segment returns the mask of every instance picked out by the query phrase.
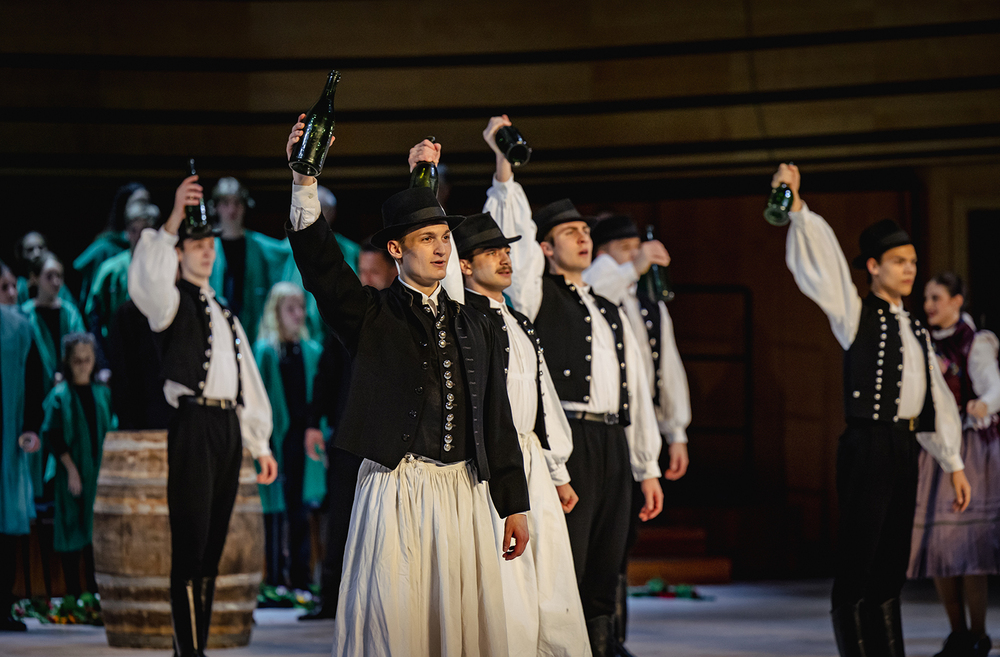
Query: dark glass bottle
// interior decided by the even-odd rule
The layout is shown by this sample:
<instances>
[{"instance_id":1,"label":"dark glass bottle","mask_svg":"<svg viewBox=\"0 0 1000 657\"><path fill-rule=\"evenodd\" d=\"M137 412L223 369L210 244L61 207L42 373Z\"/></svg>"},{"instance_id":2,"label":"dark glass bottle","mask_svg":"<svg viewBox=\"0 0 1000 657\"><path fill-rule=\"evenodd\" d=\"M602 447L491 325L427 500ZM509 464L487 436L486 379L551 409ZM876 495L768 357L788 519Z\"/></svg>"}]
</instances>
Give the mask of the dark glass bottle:
<instances>
[{"instance_id":1,"label":"dark glass bottle","mask_svg":"<svg viewBox=\"0 0 1000 657\"><path fill-rule=\"evenodd\" d=\"M764 213L764 217L769 224L780 227L788 224L790 220L788 214L793 202L793 195L788 185L782 182L779 186L772 188Z\"/></svg>"},{"instance_id":2,"label":"dark glass bottle","mask_svg":"<svg viewBox=\"0 0 1000 657\"><path fill-rule=\"evenodd\" d=\"M438 168L436 164L432 162L419 162L414 167L411 173L409 188L422 187L428 187L437 196L439 184ZM435 136L429 136L425 138L432 143L436 142Z\"/></svg>"},{"instance_id":3,"label":"dark glass bottle","mask_svg":"<svg viewBox=\"0 0 1000 657\"><path fill-rule=\"evenodd\" d=\"M669 266L661 266L654 263L647 273L643 275L639 287L640 291L644 290L650 299L657 302L662 301L669 303L675 296L672 280L669 270ZM646 241L655 240L655 228L649 224L646 229Z\"/></svg>"},{"instance_id":4,"label":"dark glass bottle","mask_svg":"<svg viewBox=\"0 0 1000 657\"><path fill-rule=\"evenodd\" d=\"M186 234L193 234L207 230L209 225L206 205L203 197L197 205L185 205L185 217L184 219ZM190 158L188 162L188 170L187 177L197 175L194 158Z\"/></svg>"},{"instance_id":5,"label":"dark glass bottle","mask_svg":"<svg viewBox=\"0 0 1000 657\"><path fill-rule=\"evenodd\" d=\"M517 129L513 126L503 126L496 133L494 139L497 146L511 165L514 167L522 166L528 162L532 153L532 149Z\"/></svg>"},{"instance_id":6,"label":"dark glass bottle","mask_svg":"<svg viewBox=\"0 0 1000 657\"><path fill-rule=\"evenodd\" d=\"M333 134L335 125L334 114L334 94L342 75L336 70L331 70L322 95L306 114L304 132L299 141L294 145L288 166L295 172L309 176L317 176L321 173Z\"/></svg>"}]
</instances>

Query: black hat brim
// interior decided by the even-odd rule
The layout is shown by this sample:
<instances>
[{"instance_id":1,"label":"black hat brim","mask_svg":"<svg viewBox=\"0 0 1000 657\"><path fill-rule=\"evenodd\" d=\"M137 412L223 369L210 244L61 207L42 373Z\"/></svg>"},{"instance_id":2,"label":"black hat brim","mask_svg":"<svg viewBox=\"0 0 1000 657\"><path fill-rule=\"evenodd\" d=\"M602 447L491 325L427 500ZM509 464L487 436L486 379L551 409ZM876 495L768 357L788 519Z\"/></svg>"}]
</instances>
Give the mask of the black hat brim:
<instances>
[{"instance_id":1,"label":"black hat brim","mask_svg":"<svg viewBox=\"0 0 1000 657\"><path fill-rule=\"evenodd\" d=\"M867 270L867 263L868 259L873 258L879 260L884 253L894 248L914 244L907 234L902 232L894 236L897 239L892 239L886 244L879 245L883 249L879 253L861 254L855 257L852 261L852 265L854 269L863 270Z\"/></svg>"},{"instance_id":2,"label":"black hat brim","mask_svg":"<svg viewBox=\"0 0 1000 657\"><path fill-rule=\"evenodd\" d=\"M549 233L555 228L566 223L581 221L586 223L591 230L597 225L598 219L594 217L580 216L564 219L538 228L536 235L536 241L540 243L544 242Z\"/></svg>"},{"instance_id":3,"label":"black hat brim","mask_svg":"<svg viewBox=\"0 0 1000 657\"><path fill-rule=\"evenodd\" d=\"M500 237L491 239L481 242L459 252L459 257L465 259L476 251L485 249L506 247L520 240L522 236L518 235L510 238Z\"/></svg>"},{"instance_id":4,"label":"black hat brim","mask_svg":"<svg viewBox=\"0 0 1000 657\"><path fill-rule=\"evenodd\" d=\"M447 215L409 224L402 224L388 227L381 230L372 235L371 240L372 245L387 251L387 245L388 241L397 240L404 236L408 233L425 226L433 224L446 223L452 231L465 220L465 216L455 215Z\"/></svg>"},{"instance_id":5,"label":"black hat brim","mask_svg":"<svg viewBox=\"0 0 1000 657\"><path fill-rule=\"evenodd\" d=\"M188 239L203 239L209 237L220 237L223 232L221 228L210 228L206 230L200 230L193 233L179 232L178 236L180 241Z\"/></svg>"}]
</instances>

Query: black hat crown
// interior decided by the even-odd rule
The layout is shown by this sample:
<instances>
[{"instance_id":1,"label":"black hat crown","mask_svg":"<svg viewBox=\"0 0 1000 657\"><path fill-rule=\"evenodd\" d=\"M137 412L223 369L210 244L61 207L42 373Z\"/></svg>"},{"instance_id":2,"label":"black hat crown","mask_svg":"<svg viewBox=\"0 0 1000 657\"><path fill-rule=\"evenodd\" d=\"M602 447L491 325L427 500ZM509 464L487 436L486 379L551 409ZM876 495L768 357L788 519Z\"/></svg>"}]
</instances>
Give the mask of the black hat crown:
<instances>
[{"instance_id":1,"label":"black hat crown","mask_svg":"<svg viewBox=\"0 0 1000 657\"><path fill-rule=\"evenodd\" d=\"M855 258L852 264L857 269L865 269L868 258L880 259L883 254L890 249L913 243L909 235L897 222L890 219L885 219L866 228L859 237L860 254Z\"/></svg>"},{"instance_id":2,"label":"black hat crown","mask_svg":"<svg viewBox=\"0 0 1000 657\"><path fill-rule=\"evenodd\" d=\"M533 218L537 228L536 238L538 242L543 242L550 231L555 227L561 224L576 221L584 221L592 227L596 221L592 218L583 217L569 199L562 199L546 206L534 214Z\"/></svg>"},{"instance_id":3,"label":"black hat crown","mask_svg":"<svg viewBox=\"0 0 1000 657\"><path fill-rule=\"evenodd\" d=\"M625 215L614 215L603 219L598 220L592 229L591 236L595 250L604 244L617 239L636 238L640 237L638 228L634 221L629 217Z\"/></svg>"},{"instance_id":4,"label":"black hat crown","mask_svg":"<svg viewBox=\"0 0 1000 657\"><path fill-rule=\"evenodd\" d=\"M506 238L490 213L474 214L466 218L464 222L453 231L453 237L460 257L465 258L477 249L504 247L521 239L520 234L511 238Z\"/></svg>"},{"instance_id":5,"label":"black hat crown","mask_svg":"<svg viewBox=\"0 0 1000 657\"><path fill-rule=\"evenodd\" d=\"M400 238L408 232L421 226L434 223L447 223L452 230L463 221L464 217L456 215L448 215L439 203L433 191L426 187L415 187L396 193L383 203L382 212L384 228L372 236L372 244L384 248L388 241Z\"/></svg>"}]
</instances>

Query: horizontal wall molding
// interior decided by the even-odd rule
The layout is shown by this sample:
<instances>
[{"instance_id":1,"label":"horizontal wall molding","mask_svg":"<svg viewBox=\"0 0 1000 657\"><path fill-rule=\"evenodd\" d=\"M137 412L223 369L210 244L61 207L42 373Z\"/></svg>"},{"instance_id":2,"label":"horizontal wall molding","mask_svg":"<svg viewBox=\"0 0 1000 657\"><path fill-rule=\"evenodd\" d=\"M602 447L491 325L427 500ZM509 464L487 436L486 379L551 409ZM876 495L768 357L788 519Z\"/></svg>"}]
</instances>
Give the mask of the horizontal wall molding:
<instances>
[{"instance_id":1,"label":"horizontal wall molding","mask_svg":"<svg viewBox=\"0 0 1000 657\"><path fill-rule=\"evenodd\" d=\"M921 39L971 36L1000 33L1000 19L980 20L848 30L615 46L485 53L459 53L432 55L366 57L260 58L101 55L70 53L0 53L0 67L38 69L191 72L264 72L310 70L337 68L344 70L533 65L541 64L585 62L743 52Z\"/></svg>"},{"instance_id":2,"label":"horizontal wall molding","mask_svg":"<svg viewBox=\"0 0 1000 657\"><path fill-rule=\"evenodd\" d=\"M953 77L721 94L702 94L653 98L538 104L420 108L338 110L336 117L339 122L374 123L479 119L503 113L525 118L598 115L732 107L737 106L830 101L851 99L967 92L1000 89L1000 74L962 77ZM301 110L266 111L176 110L44 106L40 107L0 107L0 121L11 123L35 123L143 125L288 125Z\"/></svg>"}]
</instances>

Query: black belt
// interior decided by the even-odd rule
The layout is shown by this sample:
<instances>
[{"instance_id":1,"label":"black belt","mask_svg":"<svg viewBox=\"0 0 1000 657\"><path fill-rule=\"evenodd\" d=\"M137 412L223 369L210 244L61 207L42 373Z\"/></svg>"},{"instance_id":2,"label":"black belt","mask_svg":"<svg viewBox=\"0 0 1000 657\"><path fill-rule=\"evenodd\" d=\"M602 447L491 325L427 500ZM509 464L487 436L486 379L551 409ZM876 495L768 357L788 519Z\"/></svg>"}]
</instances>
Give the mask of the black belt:
<instances>
[{"instance_id":1,"label":"black belt","mask_svg":"<svg viewBox=\"0 0 1000 657\"><path fill-rule=\"evenodd\" d=\"M216 399L194 396L184 396L182 398L185 402L202 406L218 408L225 410L234 409L237 405L235 401L223 399Z\"/></svg>"},{"instance_id":2,"label":"black belt","mask_svg":"<svg viewBox=\"0 0 1000 657\"><path fill-rule=\"evenodd\" d=\"M913 417L915 418L903 419L899 419L893 423L893 428L902 431L915 432L919 424L919 417Z\"/></svg>"},{"instance_id":3,"label":"black belt","mask_svg":"<svg viewBox=\"0 0 1000 657\"><path fill-rule=\"evenodd\" d=\"M564 410L568 419L582 420L605 425L618 425L620 421L618 413L595 413L583 411L576 411Z\"/></svg>"}]
</instances>

